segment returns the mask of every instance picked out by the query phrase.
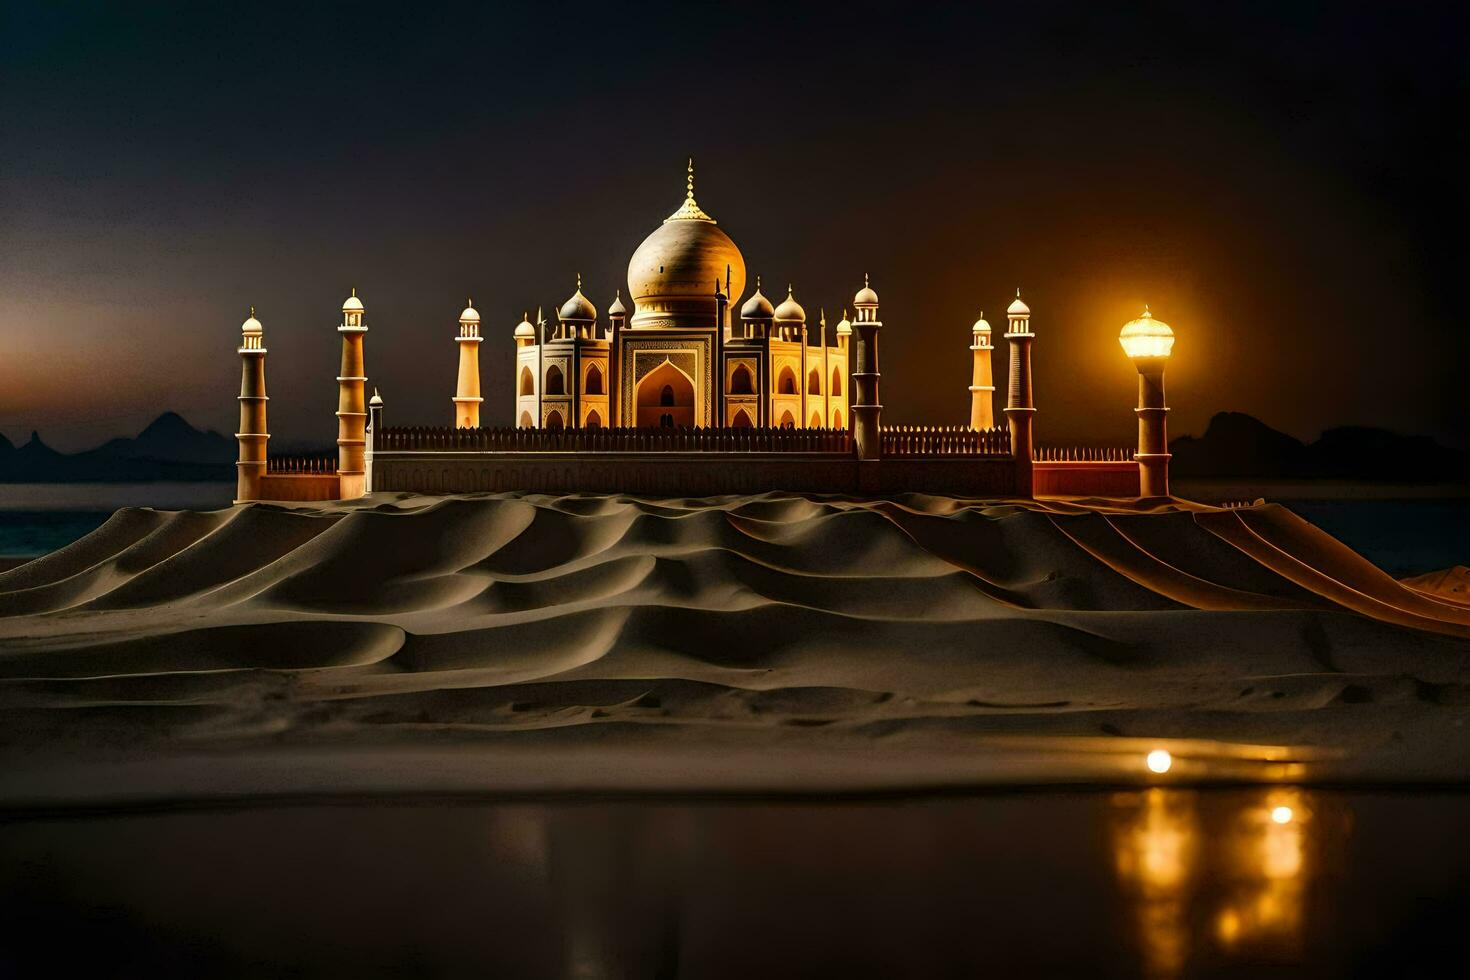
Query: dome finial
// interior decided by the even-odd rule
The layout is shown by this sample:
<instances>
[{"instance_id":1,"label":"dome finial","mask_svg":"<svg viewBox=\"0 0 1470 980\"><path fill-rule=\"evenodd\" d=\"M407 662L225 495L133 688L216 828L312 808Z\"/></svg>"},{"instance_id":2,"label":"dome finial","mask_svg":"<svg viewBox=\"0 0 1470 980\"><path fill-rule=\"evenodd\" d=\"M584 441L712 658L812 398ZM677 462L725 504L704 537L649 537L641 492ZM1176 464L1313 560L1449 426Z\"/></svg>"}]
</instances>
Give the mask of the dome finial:
<instances>
[{"instance_id":1,"label":"dome finial","mask_svg":"<svg viewBox=\"0 0 1470 980\"><path fill-rule=\"evenodd\" d=\"M580 292L582 288L582 279L579 271L576 275L576 287L578 292Z\"/></svg>"},{"instance_id":2,"label":"dome finial","mask_svg":"<svg viewBox=\"0 0 1470 980\"><path fill-rule=\"evenodd\" d=\"M870 286L869 274L865 272L864 279L865 283L865 287Z\"/></svg>"},{"instance_id":3,"label":"dome finial","mask_svg":"<svg viewBox=\"0 0 1470 980\"><path fill-rule=\"evenodd\" d=\"M255 308L252 304L249 308L249 314L252 318L255 316Z\"/></svg>"},{"instance_id":4,"label":"dome finial","mask_svg":"<svg viewBox=\"0 0 1470 980\"><path fill-rule=\"evenodd\" d=\"M355 287L354 285L351 289L351 297L355 297L356 293L355 291Z\"/></svg>"},{"instance_id":5,"label":"dome finial","mask_svg":"<svg viewBox=\"0 0 1470 980\"><path fill-rule=\"evenodd\" d=\"M687 172L687 178L686 199L693 203L694 199L694 170L691 156L688 161Z\"/></svg>"},{"instance_id":6,"label":"dome finial","mask_svg":"<svg viewBox=\"0 0 1470 980\"><path fill-rule=\"evenodd\" d=\"M756 286L757 290L760 290L761 286L761 277L758 273L757 277Z\"/></svg>"}]
</instances>

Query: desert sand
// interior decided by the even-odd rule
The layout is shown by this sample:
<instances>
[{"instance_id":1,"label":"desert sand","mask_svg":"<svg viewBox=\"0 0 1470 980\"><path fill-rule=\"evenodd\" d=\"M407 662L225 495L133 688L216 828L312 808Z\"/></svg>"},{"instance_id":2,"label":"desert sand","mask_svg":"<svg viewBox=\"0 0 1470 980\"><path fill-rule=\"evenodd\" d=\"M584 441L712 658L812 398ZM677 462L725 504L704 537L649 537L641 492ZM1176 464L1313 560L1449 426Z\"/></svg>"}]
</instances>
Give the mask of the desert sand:
<instances>
[{"instance_id":1,"label":"desert sand","mask_svg":"<svg viewBox=\"0 0 1470 980\"><path fill-rule=\"evenodd\" d=\"M654 502L614 496L374 496L352 504L236 507L207 513L127 508L75 544L0 575L0 802L12 807L319 794L717 793L896 792L1042 783L1117 784L1155 778L1140 763L1149 747L1169 747L1175 781L1461 782L1470 776L1470 605L1436 580L1403 585L1280 505L1222 509L1180 503L1145 511L1105 501L995 503L914 496L883 502L776 495Z\"/></svg>"}]
</instances>

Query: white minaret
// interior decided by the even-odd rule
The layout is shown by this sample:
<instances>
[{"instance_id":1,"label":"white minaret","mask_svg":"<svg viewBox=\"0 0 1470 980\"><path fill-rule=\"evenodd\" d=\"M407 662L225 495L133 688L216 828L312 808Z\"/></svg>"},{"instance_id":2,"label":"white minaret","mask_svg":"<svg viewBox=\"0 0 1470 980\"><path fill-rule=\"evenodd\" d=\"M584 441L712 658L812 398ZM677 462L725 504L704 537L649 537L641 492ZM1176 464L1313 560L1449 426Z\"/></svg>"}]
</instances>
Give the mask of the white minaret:
<instances>
[{"instance_id":1,"label":"white minaret","mask_svg":"<svg viewBox=\"0 0 1470 980\"><path fill-rule=\"evenodd\" d=\"M971 347L973 360L972 382L969 388L971 395L970 427L975 430L994 428L993 397L995 389L992 370L992 331L982 312L980 317L972 327L972 343Z\"/></svg>"},{"instance_id":2,"label":"white minaret","mask_svg":"<svg viewBox=\"0 0 1470 980\"><path fill-rule=\"evenodd\" d=\"M480 316L473 307L472 300L467 300L467 305L460 315L458 335L455 339L459 349L458 375L456 393L453 399L455 407L455 425L459 428L473 428L479 426L481 396L478 352L481 341L480 330Z\"/></svg>"},{"instance_id":3,"label":"white minaret","mask_svg":"<svg viewBox=\"0 0 1470 980\"><path fill-rule=\"evenodd\" d=\"M238 351L242 361L241 389L238 398L240 409L239 429L237 433L238 450L236 503L261 499L261 481L266 471L268 433L265 379L265 356L267 352L263 342L263 329L251 306L250 315L241 327L242 339Z\"/></svg>"}]
</instances>

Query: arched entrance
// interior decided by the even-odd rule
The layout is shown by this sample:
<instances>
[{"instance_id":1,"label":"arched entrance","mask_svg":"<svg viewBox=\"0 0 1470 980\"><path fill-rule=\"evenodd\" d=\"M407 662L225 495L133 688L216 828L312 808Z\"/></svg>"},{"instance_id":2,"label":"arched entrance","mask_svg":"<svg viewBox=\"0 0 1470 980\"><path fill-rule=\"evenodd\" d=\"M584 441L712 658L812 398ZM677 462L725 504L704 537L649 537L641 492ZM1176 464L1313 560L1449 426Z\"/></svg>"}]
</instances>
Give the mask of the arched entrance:
<instances>
[{"instance_id":1,"label":"arched entrance","mask_svg":"<svg viewBox=\"0 0 1470 980\"><path fill-rule=\"evenodd\" d=\"M752 427L752 422L750 417L746 411L742 408L735 414L732 424L732 428L747 428Z\"/></svg>"},{"instance_id":2,"label":"arched entrance","mask_svg":"<svg viewBox=\"0 0 1470 980\"><path fill-rule=\"evenodd\" d=\"M534 426L534 422L529 412L522 412L520 417L519 426L523 428L531 428Z\"/></svg>"},{"instance_id":3,"label":"arched entrance","mask_svg":"<svg viewBox=\"0 0 1470 980\"><path fill-rule=\"evenodd\" d=\"M604 395L603 375L598 365L594 363L588 367L584 390L587 395Z\"/></svg>"},{"instance_id":4,"label":"arched entrance","mask_svg":"<svg viewBox=\"0 0 1470 980\"><path fill-rule=\"evenodd\" d=\"M596 429L601 428L602 424L601 418L599 414L596 410L591 410L588 414L584 423L586 428L591 429Z\"/></svg>"},{"instance_id":5,"label":"arched entrance","mask_svg":"<svg viewBox=\"0 0 1470 980\"><path fill-rule=\"evenodd\" d=\"M563 372L559 366L553 364L547 369L546 376L545 393L549 395L561 395L565 393Z\"/></svg>"},{"instance_id":6,"label":"arched entrance","mask_svg":"<svg viewBox=\"0 0 1470 980\"><path fill-rule=\"evenodd\" d=\"M808 394L813 395L821 395L821 378L819 370L815 367L809 372L808 381Z\"/></svg>"},{"instance_id":7,"label":"arched entrance","mask_svg":"<svg viewBox=\"0 0 1470 980\"><path fill-rule=\"evenodd\" d=\"M523 366L520 373L519 394L525 396L534 395L534 377L528 366Z\"/></svg>"},{"instance_id":8,"label":"arched entrance","mask_svg":"<svg viewBox=\"0 0 1470 980\"><path fill-rule=\"evenodd\" d=\"M809 427L814 429L821 428L821 417L819 413L814 412L809 423Z\"/></svg>"},{"instance_id":9,"label":"arched entrance","mask_svg":"<svg viewBox=\"0 0 1470 980\"><path fill-rule=\"evenodd\" d=\"M636 424L641 427L674 426L693 426L695 422L695 388L692 379L666 359L662 364L647 375L638 383L636 394Z\"/></svg>"},{"instance_id":10,"label":"arched entrance","mask_svg":"<svg viewBox=\"0 0 1470 980\"><path fill-rule=\"evenodd\" d=\"M792 413L788 410L783 415L780 421L780 428L787 429L795 429L795 421Z\"/></svg>"},{"instance_id":11,"label":"arched entrance","mask_svg":"<svg viewBox=\"0 0 1470 980\"><path fill-rule=\"evenodd\" d=\"M795 375L789 366L783 368L779 375L777 391L780 394L797 394Z\"/></svg>"},{"instance_id":12,"label":"arched entrance","mask_svg":"<svg viewBox=\"0 0 1470 980\"><path fill-rule=\"evenodd\" d=\"M748 367L742 364L737 366L731 376L730 394L754 394L752 374Z\"/></svg>"},{"instance_id":13,"label":"arched entrance","mask_svg":"<svg viewBox=\"0 0 1470 980\"><path fill-rule=\"evenodd\" d=\"M545 427L549 430L559 430L563 428L564 424L562 416L559 410L552 410L547 415Z\"/></svg>"},{"instance_id":14,"label":"arched entrance","mask_svg":"<svg viewBox=\"0 0 1470 980\"><path fill-rule=\"evenodd\" d=\"M840 368L834 368L832 378L830 393L834 396L842 396L842 383L841 372Z\"/></svg>"},{"instance_id":15,"label":"arched entrance","mask_svg":"<svg viewBox=\"0 0 1470 980\"><path fill-rule=\"evenodd\" d=\"M839 429L843 428L843 422L840 410L834 410L832 427L835 429Z\"/></svg>"}]
</instances>

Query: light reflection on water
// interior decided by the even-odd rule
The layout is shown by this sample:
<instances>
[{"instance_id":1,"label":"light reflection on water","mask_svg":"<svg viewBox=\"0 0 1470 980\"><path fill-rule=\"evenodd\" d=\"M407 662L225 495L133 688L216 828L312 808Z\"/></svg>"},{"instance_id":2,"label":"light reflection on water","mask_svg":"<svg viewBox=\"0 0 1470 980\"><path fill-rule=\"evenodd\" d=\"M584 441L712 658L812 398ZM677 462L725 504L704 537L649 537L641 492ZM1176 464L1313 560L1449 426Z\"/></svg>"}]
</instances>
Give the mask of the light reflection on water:
<instances>
[{"instance_id":1,"label":"light reflection on water","mask_svg":"<svg viewBox=\"0 0 1470 980\"><path fill-rule=\"evenodd\" d=\"M854 803L664 802L319 805L7 820L0 828L0 915L13 939L0 944L0 976L65 966L49 937L62 928L94 938L62 953L134 964L134 975L487 975L520 977L1061 976L1176 978L1230 975L1338 976L1366 963L1413 964L1470 911L1470 795L1344 793L1276 786L1241 789L1149 788L1131 792L1019 793L966 798Z\"/></svg>"},{"instance_id":2,"label":"light reflection on water","mask_svg":"<svg viewBox=\"0 0 1470 980\"><path fill-rule=\"evenodd\" d=\"M1234 793L1235 806L1219 807L1220 796L1207 797L1213 805L1204 809L1196 791L1153 788L1140 792L1118 793L1111 797L1111 836L1119 882L1132 910L1145 975L1162 980L1182 975L1193 958L1293 963L1302 958L1307 895L1323 861L1336 868L1343 859L1348 823L1341 812L1326 820L1327 802L1295 786Z\"/></svg>"}]
</instances>

